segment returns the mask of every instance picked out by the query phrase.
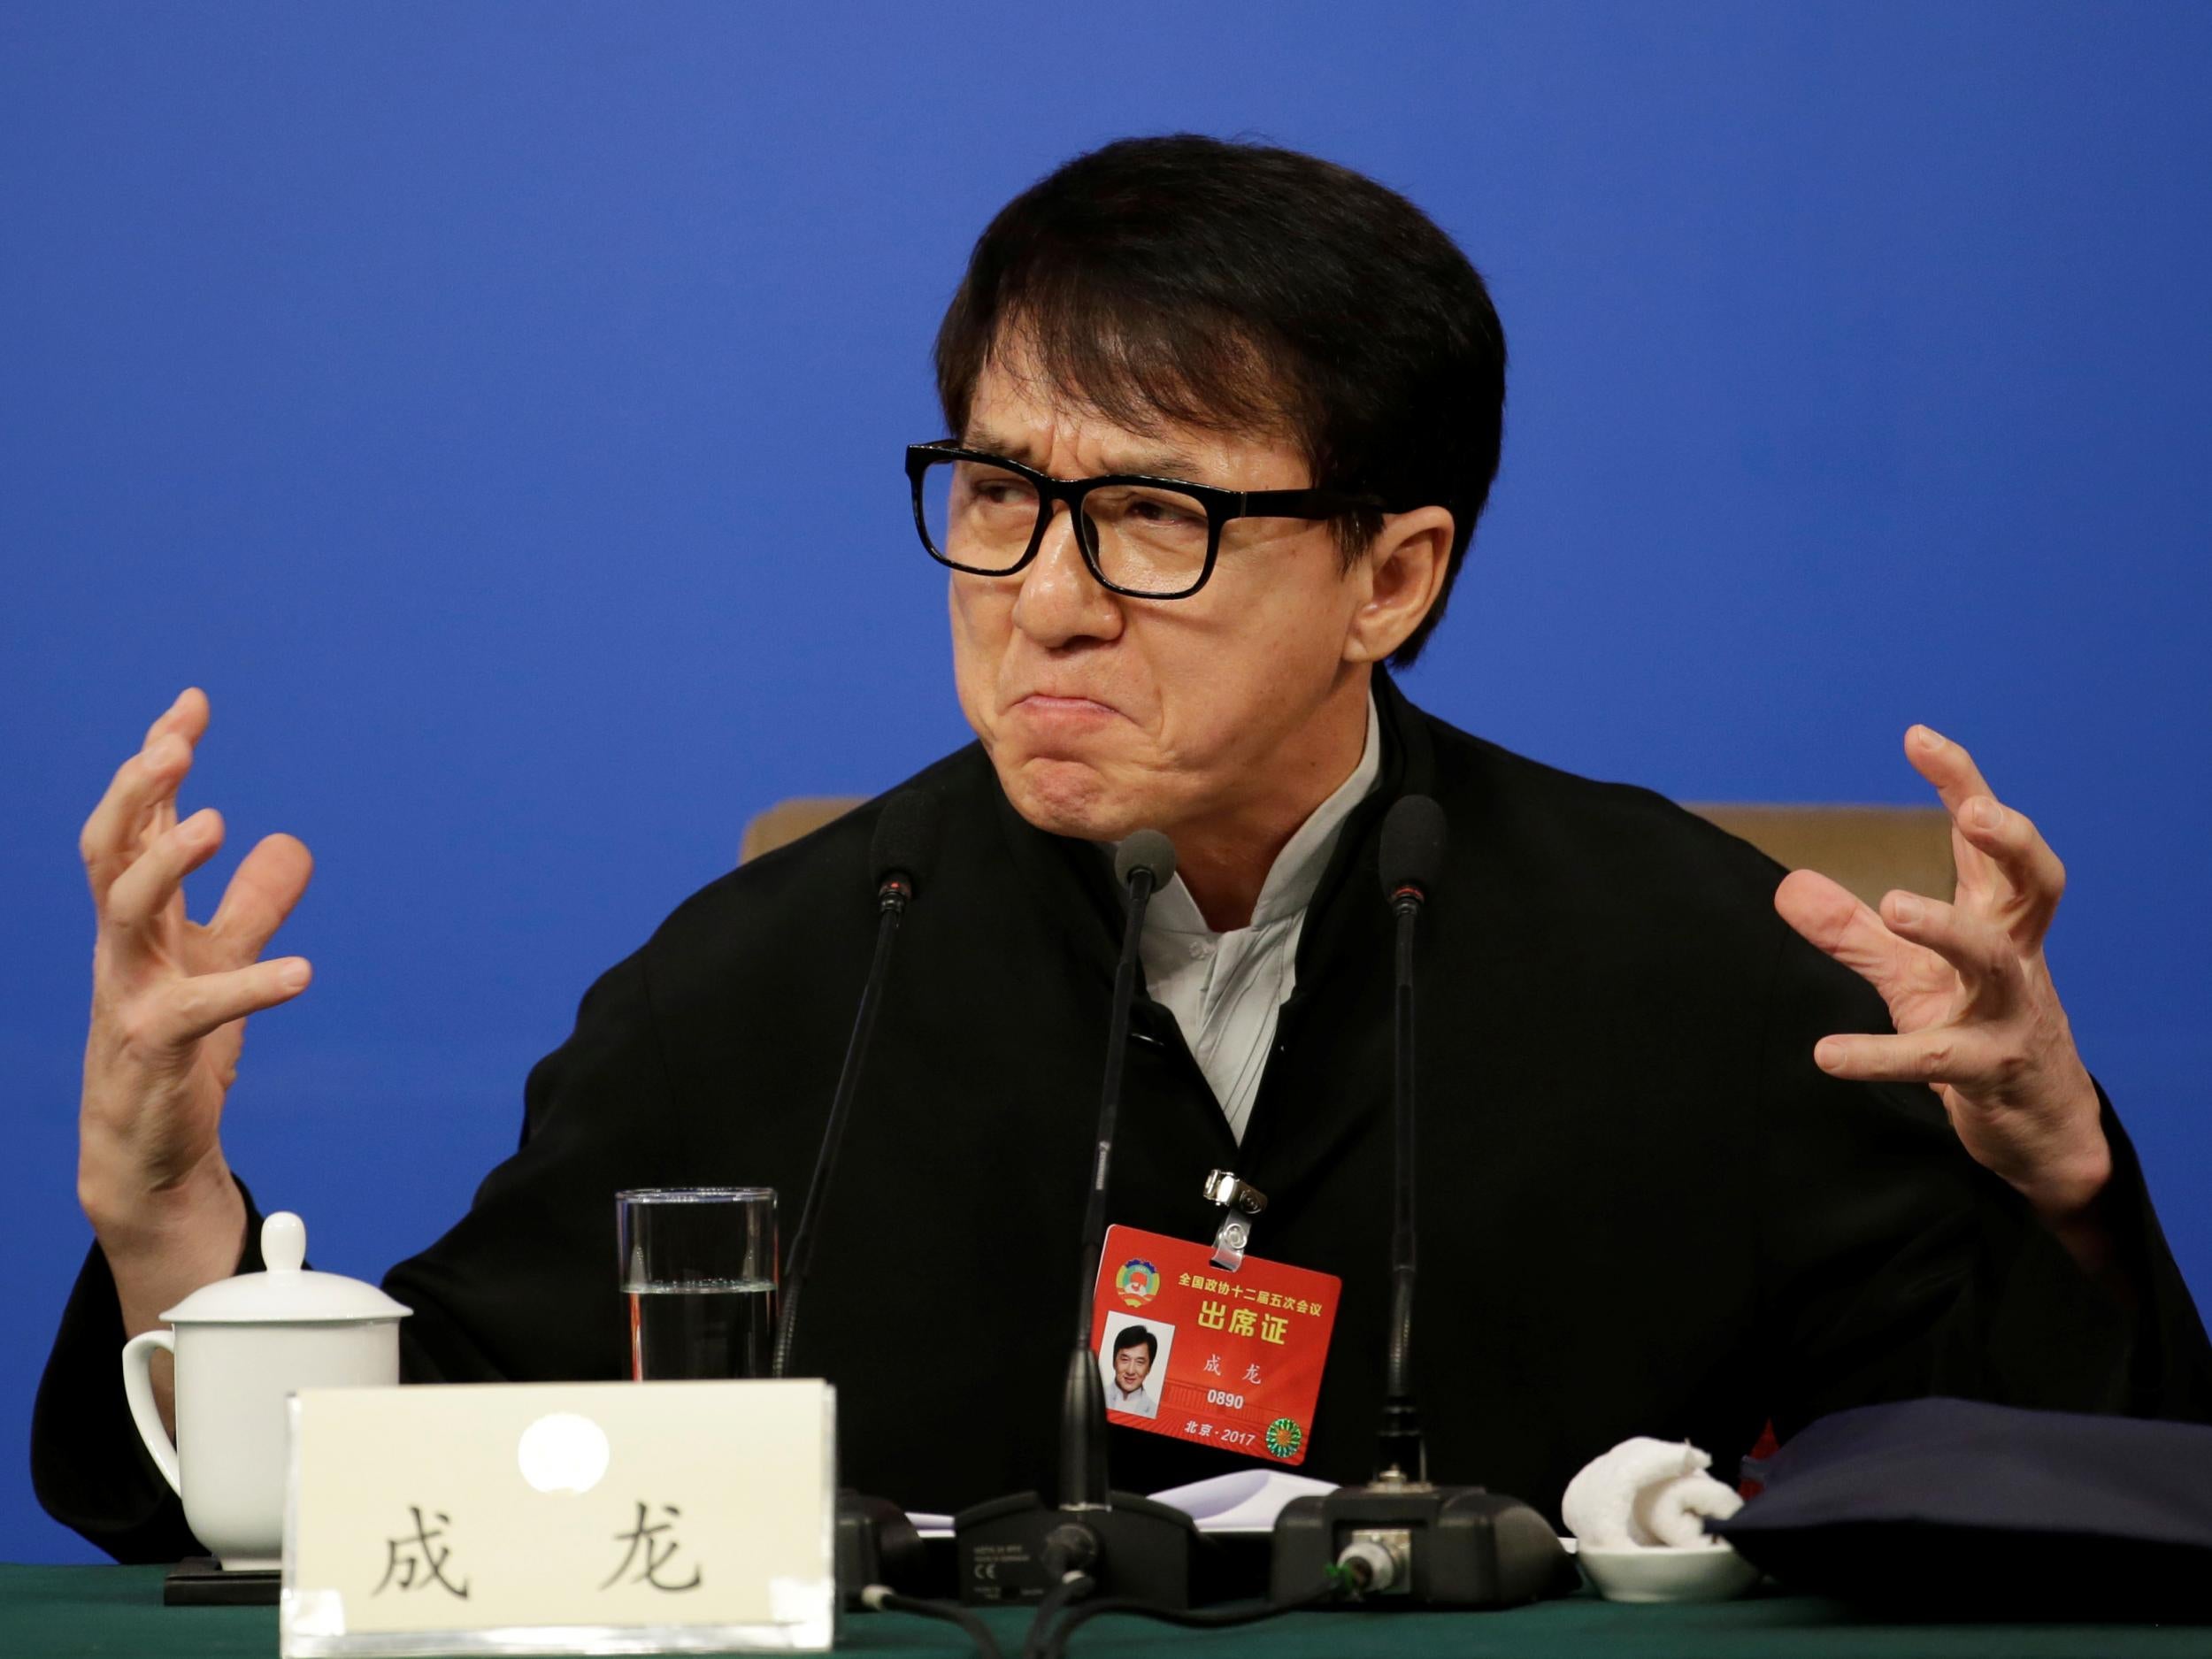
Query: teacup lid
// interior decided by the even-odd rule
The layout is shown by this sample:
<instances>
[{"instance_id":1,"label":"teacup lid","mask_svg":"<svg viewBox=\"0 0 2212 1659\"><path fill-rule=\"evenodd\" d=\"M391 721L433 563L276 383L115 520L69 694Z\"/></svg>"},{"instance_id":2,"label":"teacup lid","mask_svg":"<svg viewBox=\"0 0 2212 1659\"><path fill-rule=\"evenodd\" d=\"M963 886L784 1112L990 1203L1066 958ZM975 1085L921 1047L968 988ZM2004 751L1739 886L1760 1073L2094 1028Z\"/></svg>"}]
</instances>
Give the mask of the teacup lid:
<instances>
[{"instance_id":1,"label":"teacup lid","mask_svg":"<svg viewBox=\"0 0 2212 1659\"><path fill-rule=\"evenodd\" d=\"M239 1275L202 1286L158 1317L173 1325L308 1323L330 1324L396 1319L412 1312L373 1285L341 1275L305 1270L306 1234L303 1220L293 1212L276 1212L264 1219L260 1241L266 1271Z\"/></svg>"}]
</instances>

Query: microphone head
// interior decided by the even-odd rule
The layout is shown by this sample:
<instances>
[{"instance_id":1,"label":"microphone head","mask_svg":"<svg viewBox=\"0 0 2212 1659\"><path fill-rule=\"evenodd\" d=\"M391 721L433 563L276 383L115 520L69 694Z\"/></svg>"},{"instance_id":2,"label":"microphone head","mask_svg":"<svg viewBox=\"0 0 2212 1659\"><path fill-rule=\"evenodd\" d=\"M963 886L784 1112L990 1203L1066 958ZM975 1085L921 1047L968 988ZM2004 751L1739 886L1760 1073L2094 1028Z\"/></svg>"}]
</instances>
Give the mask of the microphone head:
<instances>
[{"instance_id":1,"label":"microphone head","mask_svg":"<svg viewBox=\"0 0 2212 1659\"><path fill-rule=\"evenodd\" d=\"M1394 902L1400 893L1411 888L1425 900L1432 895L1441 873L1446 847L1446 818L1440 805L1426 795L1412 795L1401 797L1388 810L1381 832L1379 863L1384 895Z\"/></svg>"},{"instance_id":2,"label":"microphone head","mask_svg":"<svg viewBox=\"0 0 2212 1659\"><path fill-rule=\"evenodd\" d=\"M871 845L871 868L879 890L895 880L902 881L910 893L918 889L918 882L933 864L938 841L939 803L935 795L916 786L900 789L887 798L878 818Z\"/></svg>"},{"instance_id":3,"label":"microphone head","mask_svg":"<svg viewBox=\"0 0 2212 1659\"><path fill-rule=\"evenodd\" d=\"M1119 844L1113 863L1117 882L1125 888L1132 876L1141 870L1150 872L1152 891L1161 890L1173 876L1176 869L1176 854L1171 842L1163 833L1151 829L1141 829Z\"/></svg>"}]
</instances>

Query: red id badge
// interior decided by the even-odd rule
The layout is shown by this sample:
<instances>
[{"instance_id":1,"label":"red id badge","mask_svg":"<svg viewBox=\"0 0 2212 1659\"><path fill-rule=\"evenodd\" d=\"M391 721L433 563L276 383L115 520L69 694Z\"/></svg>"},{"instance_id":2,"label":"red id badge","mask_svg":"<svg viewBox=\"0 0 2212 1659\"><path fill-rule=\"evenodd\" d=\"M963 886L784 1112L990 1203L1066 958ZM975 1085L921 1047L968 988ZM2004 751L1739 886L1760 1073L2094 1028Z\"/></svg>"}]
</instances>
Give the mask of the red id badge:
<instances>
[{"instance_id":1,"label":"red id badge","mask_svg":"<svg viewBox=\"0 0 2212 1659\"><path fill-rule=\"evenodd\" d=\"M1094 1297L1094 1328L1110 1423L1294 1466L1304 1461L1341 1283L1333 1276L1248 1256L1234 1273L1214 1266L1207 1245L1117 1225L1107 1232Z\"/></svg>"}]
</instances>

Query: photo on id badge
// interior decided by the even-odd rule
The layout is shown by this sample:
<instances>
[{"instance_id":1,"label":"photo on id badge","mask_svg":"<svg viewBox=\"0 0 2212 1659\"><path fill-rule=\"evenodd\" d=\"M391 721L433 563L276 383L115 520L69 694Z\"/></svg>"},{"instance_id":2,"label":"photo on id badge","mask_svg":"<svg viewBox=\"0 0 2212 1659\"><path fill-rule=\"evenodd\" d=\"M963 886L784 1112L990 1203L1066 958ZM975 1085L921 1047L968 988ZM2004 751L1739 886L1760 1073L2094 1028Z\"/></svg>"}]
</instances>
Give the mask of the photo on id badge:
<instances>
[{"instance_id":1,"label":"photo on id badge","mask_svg":"<svg viewBox=\"0 0 2212 1659\"><path fill-rule=\"evenodd\" d=\"M1160 1382L1167 1373L1169 1355L1174 1337L1174 1327L1138 1314L1110 1313L1106 1316L1098 1349L1108 1414L1148 1419L1157 1417Z\"/></svg>"}]
</instances>

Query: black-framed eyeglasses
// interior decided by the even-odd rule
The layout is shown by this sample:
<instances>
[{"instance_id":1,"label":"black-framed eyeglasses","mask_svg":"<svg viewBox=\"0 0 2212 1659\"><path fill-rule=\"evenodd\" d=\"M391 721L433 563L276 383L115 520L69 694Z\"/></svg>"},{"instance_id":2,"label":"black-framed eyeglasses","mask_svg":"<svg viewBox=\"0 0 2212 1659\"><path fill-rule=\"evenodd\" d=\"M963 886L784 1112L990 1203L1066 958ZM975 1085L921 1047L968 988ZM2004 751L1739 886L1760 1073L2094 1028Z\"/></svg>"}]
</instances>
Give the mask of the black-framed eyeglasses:
<instances>
[{"instance_id":1,"label":"black-framed eyeglasses","mask_svg":"<svg viewBox=\"0 0 2212 1659\"><path fill-rule=\"evenodd\" d=\"M1067 504L1085 563L1100 585L1125 596L1157 599L1184 598L1201 589L1214 571L1225 524L1239 518L1333 518L1351 512L1405 511L1379 496L1312 488L1241 492L1174 479L1122 473L1064 481L1002 457L961 448L946 440L908 447L906 459L917 529L930 557L955 570L988 577L1016 573L1033 561L1041 545L1056 502Z\"/></svg>"}]
</instances>

